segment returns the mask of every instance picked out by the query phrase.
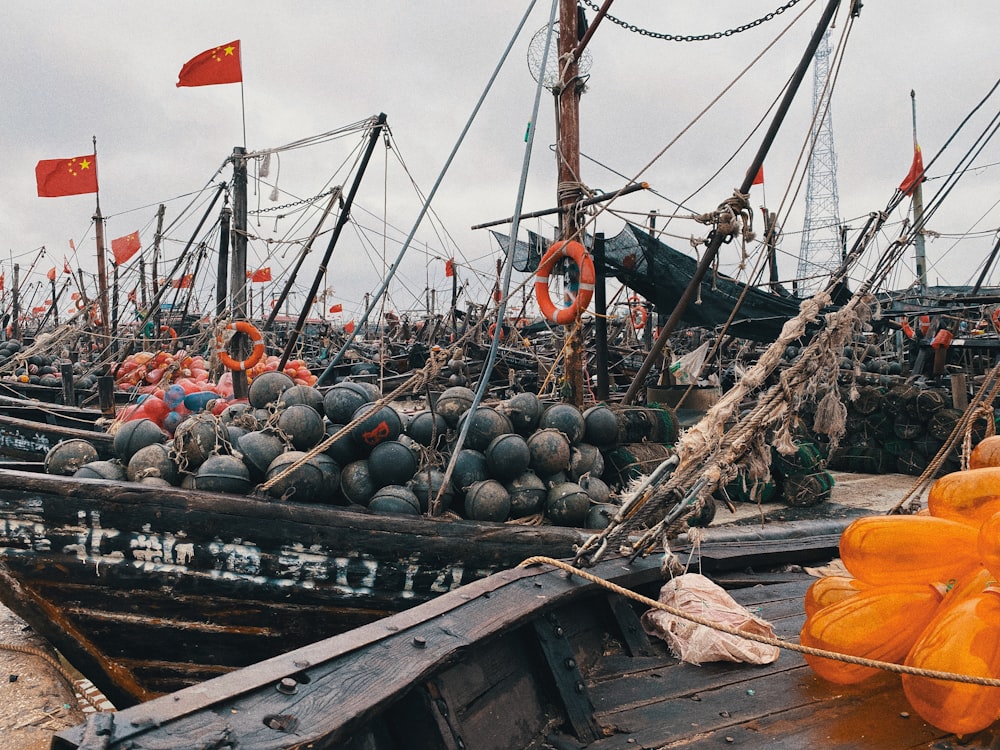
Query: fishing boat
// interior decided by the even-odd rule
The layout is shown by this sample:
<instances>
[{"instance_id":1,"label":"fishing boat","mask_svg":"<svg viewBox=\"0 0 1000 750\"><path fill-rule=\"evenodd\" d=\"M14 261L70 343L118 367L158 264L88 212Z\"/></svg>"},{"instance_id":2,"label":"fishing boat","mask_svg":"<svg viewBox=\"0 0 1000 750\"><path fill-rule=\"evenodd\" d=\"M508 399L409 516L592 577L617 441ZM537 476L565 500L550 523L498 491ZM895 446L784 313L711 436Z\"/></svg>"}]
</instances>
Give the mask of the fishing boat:
<instances>
[{"instance_id":1,"label":"fishing boat","mask_svg":"<svg viewBox=\"0 0 1000 750\"><path fill-rule=\"evenodd\" d=\"M585 571L567 572L546 559L472 583L411 610L118 713L92 715L85 724L55 735L52 750L89 749L97 737L106 749L230 745L256 749L302 747L380 748L447 747L487 748L754 747L836 747L892 749L933 746L991 747L995 735L988 731L959 739L914 715L897 681L882 678L851 686L829 684L812 672L795 648L803 621L803 597L814 580L799 565L818 565L837 554L838 529L814 524L786 527L787 536L767 538L755 532L704 537L695 550L682 538L677 540L677 563L699 571L744 608L744 632L767 637L766 623L775 642L789 644L769 662L721 661L700 664L678 657L663 638L654 636L644 621L664 582L659 556L630 560L612 556ZM793 563L792 569L774 570L777 563Z\"/></svg>"},{"instance_id":2,"label":"fishing boat","mask_svg":"<svg viewBox=\"0 0 1000 750\"><path fill-rule=\"evenodd\" d=\"M344 507L290 502L113 481L55 476L0 469L0 545L2 552L0 599L43 635L118 706L130 705L419 604L461 585L509 567L542 550L569 557L588 534L582 529L438 519L408 515L377 515Z\"/></svg>"}]
</instances>

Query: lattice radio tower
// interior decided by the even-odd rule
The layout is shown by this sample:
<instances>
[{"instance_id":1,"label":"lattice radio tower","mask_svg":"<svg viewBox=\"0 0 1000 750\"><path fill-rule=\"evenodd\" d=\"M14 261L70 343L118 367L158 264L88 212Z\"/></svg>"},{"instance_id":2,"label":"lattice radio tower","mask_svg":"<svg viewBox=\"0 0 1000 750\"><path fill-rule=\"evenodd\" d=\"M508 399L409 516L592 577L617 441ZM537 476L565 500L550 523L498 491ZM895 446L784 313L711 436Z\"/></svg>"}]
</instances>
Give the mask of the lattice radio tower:
<instances>
[{"instance_id":1,"label":"lattice radio tower","mask_svg":"<svg viewBox=\"0 0 1000 750\"><path fill-rule=\"evenodd\" d=\"M839 266L842 253L836 155L834 145L831 108L826 106L824 117L817 121L813 135L813 151L809 162L806 196L806 210L797 269L797 292L799 296L807 296L826 285L828 274ZM814 68L813 112L820 111L823 106L824 93L829 72L829 30L815 53Z\"/></svg>"}]
</instances>

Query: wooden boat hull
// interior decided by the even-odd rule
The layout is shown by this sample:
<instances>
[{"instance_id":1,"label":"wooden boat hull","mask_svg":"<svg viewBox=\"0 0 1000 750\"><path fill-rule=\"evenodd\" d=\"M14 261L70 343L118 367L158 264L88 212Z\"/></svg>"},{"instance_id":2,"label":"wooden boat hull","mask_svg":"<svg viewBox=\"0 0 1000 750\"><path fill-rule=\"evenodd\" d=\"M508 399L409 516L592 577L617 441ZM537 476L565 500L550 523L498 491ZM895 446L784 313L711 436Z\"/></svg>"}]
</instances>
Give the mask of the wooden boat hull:
<instances>
[{"instance_id":1,"label":"wooden boat hull","mask_svg":"<svg viewBox=\"0 0 1000 750\"><path fill-rule=\"evenodd\" d=\"M542 552L568 556L586 537L585 531L558 527L434 520L420 517L371 515L333 506L299 504L232 495L0 470L0 599L52 643L120 707L207 679L419 604Z\"/></svg>"},{"instance_id":2,"label":"wooden boat hull","mask_svg":"<svg viewBox=\"0 0 1000 750\"><path fill-rule=\"evenodd\" d=\"M909 710L897 678L889 677L856 686L831 685L814 675L799 654L785 650L772 665L754 666L721 662L697 666L680 663L661 641L647 639L637 618L646 606L545 565L500 572L408 611L130 709L91 717L87 724L57 734L53 750L87 747L86 738L99 738L104 749L237 746L257 750L306 747L381 750L456 748L507 750L544 747L597 750L628 747L846 747L879 750L953 745L956 738L923 722ZM803 621L803 594L812 579L801 571L784 573L716 573L735 599L772 624L779 637L795 642ZM754 560L761 566L778 556L811 560L819 550L802 536L724 543L730 554L738 543L742 553L716 558L710 538L702 543L702 559L718 569ZM605 560L592 570L598 577L654 598L662 580L657 556L628 564L620 559ZM961 739L962 747L992 748L990 737Z\"/></svg>"}]
</instances>

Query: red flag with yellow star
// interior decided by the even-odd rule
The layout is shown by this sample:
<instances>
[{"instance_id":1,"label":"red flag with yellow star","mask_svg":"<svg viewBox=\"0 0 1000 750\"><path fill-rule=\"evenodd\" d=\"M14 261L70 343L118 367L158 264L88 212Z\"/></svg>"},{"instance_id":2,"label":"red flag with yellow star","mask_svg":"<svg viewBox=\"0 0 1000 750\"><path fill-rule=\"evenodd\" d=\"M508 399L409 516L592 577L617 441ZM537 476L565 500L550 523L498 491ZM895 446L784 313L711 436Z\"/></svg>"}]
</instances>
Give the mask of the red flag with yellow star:
<instances>
[{"instance_id":1,"label":"red flag with yellow star","mask_svg":"<svg viewBox=\"0 0 1000 750\"><path fill-rule=\"evenodd\" d=\"M57 197L98 192L96 154L65 159L40 160L35 167L38 197Z\"/></svg>"},{"instance_id":2,"label":"red flag with yellow star","mask_svg":"<svg viewBox=\"0 0 1000 750\"><path fill-rule=\"evenodd\" d=\"M242 82L242 76L240 52L240 40L234 41L202 52L183 65L178 78L177 87L210 85Z\"/></svg>"}]
</instances>

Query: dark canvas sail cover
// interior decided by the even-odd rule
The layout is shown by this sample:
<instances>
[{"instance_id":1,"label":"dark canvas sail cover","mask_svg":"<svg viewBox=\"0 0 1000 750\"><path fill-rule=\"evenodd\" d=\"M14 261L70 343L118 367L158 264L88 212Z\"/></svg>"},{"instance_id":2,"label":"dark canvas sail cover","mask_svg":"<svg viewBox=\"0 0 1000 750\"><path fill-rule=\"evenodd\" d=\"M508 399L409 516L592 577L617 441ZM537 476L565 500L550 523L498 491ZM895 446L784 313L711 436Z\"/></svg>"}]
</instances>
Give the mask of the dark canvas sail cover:
<instances>
[{"instance_id":1,"label":"dark canvas sail cover","mask_svg":"<svg viewBox=\"0 0 1000 750\"><path fill-rule=\"evenodd\" d=\"M651 302L658 313L670 315L696 272L697 260L672 248L635 225L627 225L617 236L605 239L605 275L612 276ZM739 310L729 328L729 333L744 338L768 342L776 338L785 322L799 313L799 299L744 285L735 279L719 275L706 274L699 293L687 307L681 319L684 325L714 329L725 324L735 306L746 291ZM531 243L519 240L514 247L514 268L523 272L534 272L546 243L539 235L531 234ZM494 231L494 236L506 252L509 240L508 236ZM586 245L590 250L593 245L593 237L586 237Z\"/></svg>"}]
</instances>

